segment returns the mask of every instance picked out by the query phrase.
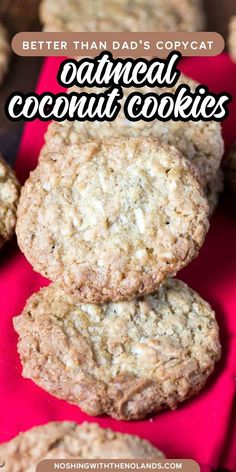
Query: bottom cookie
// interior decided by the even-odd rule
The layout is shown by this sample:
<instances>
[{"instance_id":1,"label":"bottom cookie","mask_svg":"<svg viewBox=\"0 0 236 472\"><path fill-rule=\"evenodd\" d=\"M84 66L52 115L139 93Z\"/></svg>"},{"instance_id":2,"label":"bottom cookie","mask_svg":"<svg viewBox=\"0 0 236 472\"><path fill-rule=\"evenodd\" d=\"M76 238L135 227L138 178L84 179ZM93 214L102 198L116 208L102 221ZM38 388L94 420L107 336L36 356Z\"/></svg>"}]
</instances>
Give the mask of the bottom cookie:
<instances>
[{"instance_id":1,"label":"bottom cookie","mask_svg":"<svg viewBox=\"0 0 236 472\"><path fill-rule=\"evenodd\" d=\"M44 459L146 459L165 458L164 454L149 443L149 441L141 439L136 436L114 432L109 429L103 429L96 424L86 423L79 425L73 422L50 422L45 425L37 427L20 434L8 442L0 445L0 461L5 464L3 470L9 472L35 472L37 464Z\"/></svg>"},{"instance_id":2,"label":"bottom cookie","mask_svg":"<svg viewBox=\"0 0 236 472\"><path fill-rule=\"evenodd\" d=\"M127 420L139 419L168 407L174 409L181 402L197 394L204 385L209 375L213 372L215 363L220 358L220 347L217 322L214 313L208 304L184 283L175 279L170 279L153 294L129 302L111 303L100 305L79 304L56 284L52 284L32 296L28 301L22 315L14 319L14 326L19 335L18 349L23 366L23 376L31 379L37 384L55 396L77 405L84 411L91 415L107 414L115 418Z\"/></svg>"}]
</instances>

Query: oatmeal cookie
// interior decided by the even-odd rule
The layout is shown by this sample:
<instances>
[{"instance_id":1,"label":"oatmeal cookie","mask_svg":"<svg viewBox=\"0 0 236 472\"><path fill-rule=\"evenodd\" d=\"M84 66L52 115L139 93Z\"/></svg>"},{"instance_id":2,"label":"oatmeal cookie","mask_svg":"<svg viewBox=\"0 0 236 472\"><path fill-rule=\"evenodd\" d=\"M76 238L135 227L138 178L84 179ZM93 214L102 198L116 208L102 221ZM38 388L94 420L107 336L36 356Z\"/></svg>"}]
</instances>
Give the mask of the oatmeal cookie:
<instances>
[{"instance_id":1,"label":"oatmeal cookie","mask_svg":"<svg viewBox=\"0 0 236 472\"><path fill-rule=\"evenodd\" d=\"M10 47L8 42L7 35L5 29L1 23L0 24L0 86L3 81L3 79L7 71L9 62L10 54Z\"/></svg>"},{"instance_id":2,"label":"oatmeal cookie","mask_svg":"<svg viewBox=\"0 0 236 472\"><path fill-rule=\"evenodd\" d=\"M150 122L141 121L133 122L126 119L123 110L124 101L131 92L138 91L134 88L123 88L124 97L122 103L122 108L116 119L111 122L86 122L72 121L52 122L49 126L45 137L46 143L41 152L40 159L45 158L49 151L60 151L62 147L71 144L78 144L90 140L99 138L110 138L124 136L137 137L146 136L159 138L162 142L174 146L197 167L205 186L213 179L214 179L222 158L224 149L220 123L212 121L208 122L199 121L197 122L176 122L172 120L165 122L154 120ZM194 91L198 83L188 78L182 74L176 85L172 88L166 89L142 87L138 89L139 92L144 94L151 91L157 94L167 92L174 93L177 87L185 82ZM91 89L86 88L80 89L75 87L70 89L71 92L78 92L85 91L91 94ZM98 93L106 90L93 88L93 93Z\"/></svg>"},{"instance_id":3,"label":"oatmeal cookie","mask_svg":"<svg viewBox=\"0 0 236 472\"><path fill-rule=\"evenodd\" d=\"M151 445L149 441L141 439L136 436L125 434L115 432L109 429L104 429L94 423L84 423L80 425L73 422L51 422L41 426L35 427L19 435L8 442L0 445L0 454L1 462L5 463L5 470L8 472L35 472L37 464L44 459L141 459L152 459L165 457L158 449Z\"/></svg>"},{"instance_id":4,"label":"oatmeal cookie","mask_svg":"<svg viewBox=\"0 0 236 472\"><path fill-rule=\"evenodd\" d=\"M16 221L16 211L19 198L20 186L17 180L14 172L0 155L0 249L6 241L10 240L14 233Z\"/></svg>"},{"instance_id":5,"label":"oatmeal cookie","mask_svg":"<svg viewBox=\"0 0 236 472\"><path fill-rule=\"evenodd\" d=\"M78 406L89 415L101 415L106 414L118 419L135 420L167 408L175 409L179 403L197 394L203 387L209 375L213 372L215 363L220 358L220 347L217 322L214 313L208 303L181 281L174 279L169 279L153 294L127 302L111 303L100 305L78 304L73 297L66 294L58 284L52 284L32 296L27 302L22 314L14 319L14 327L19 335L18 350L23 366L23 376L32 380L51 394Z\"/></svg>"},{"instance_id":6,"label":"oatmeal cookie","mask_svg":"<svg viewBox=\"0 0 236 472\"><path fill-rule=\"evenodd\" d=\"M150 0L147 2L144 0L121 0L114 2L107 0L99 0L99 6L95 0L67 0L66 5L64 0L42 0L40 10L41 19L43 26L46 31L57 31L104 32L109 31L113 32L122 31L196 31L201 30L204 26L204 18L201 0Z\"/></svg>"},{"instance_id":7,"label":"oatmeal cookie","mask_svg":"<svg viewBox=\"0 0 236 472\"><path fill-rule=\"evenodd\" d=\"M145 137L94 141L64 148L63 154L52 153L51 158L41 162L23 187L18 210L17 233L19 246L36 271L54 281L61 281L66 289L83 302L117 301L148 293L156 289L163 279L174 274L192 260L197 254L204 240L208 225L208 205L195 169L175 148L163 145L159 140Z\"/></svg>"}]
</instances>

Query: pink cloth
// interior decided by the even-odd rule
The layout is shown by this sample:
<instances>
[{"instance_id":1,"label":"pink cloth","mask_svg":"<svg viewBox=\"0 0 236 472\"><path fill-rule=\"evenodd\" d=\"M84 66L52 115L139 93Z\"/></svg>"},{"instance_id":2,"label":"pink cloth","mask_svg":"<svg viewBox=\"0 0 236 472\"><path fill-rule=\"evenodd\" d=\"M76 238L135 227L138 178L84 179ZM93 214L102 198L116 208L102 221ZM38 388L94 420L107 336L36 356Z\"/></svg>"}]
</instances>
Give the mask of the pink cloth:
<instances>
[{"instance_id":1,"label":"pink cloth","mask_svg":"<svg viewBox=\"0 0 236 472\"><path fill-rule=\"evenodd\" d=\"M236 470L236 434L233 422L233 404L235 392L236 362L236 254L235 246L236 236L236 211L226 199L218 209L211 222L211 227L199 257L178 275L211 303L216 312L221 329L220 333L223 350L222 359L202 393L173 412L167 411L152 418L137 422L122 422L107 418L92 418L83 413L76 407L54 398L39 388L32 381L21 378L21 367L16 348L17 337L12 327L12 318L21 312L27 298L42 285L47 285L47 281L33 271L29 264L13 242L6 246L1 254L0 277L1 313L0 330L1 334L0 353L0 442L10 439L19 432L40 424L53 420L96 421L104 427L108 426L118 431L137 434L148 439L163 450L169 458L192 458L202 464L202 471L208 472L214 467L227 466L232 472ZM186 74L207 84L214 91L228 91L236 96L236 68L225 54L215 58L191 58L183 60L182 69ZM39 151L43 143L43 137L47 124L36 121L26 124L16 165L18 175L22 181L27 177L29 170L35 167ZM37 91L41 92L50 90L54 92L62 90L56 82L56 74L60 58L51 58L46 60L40 79ZM231 104L231 115L223 125L226 147L236 138L236 102Z\"/></svg>"}]
</instances>

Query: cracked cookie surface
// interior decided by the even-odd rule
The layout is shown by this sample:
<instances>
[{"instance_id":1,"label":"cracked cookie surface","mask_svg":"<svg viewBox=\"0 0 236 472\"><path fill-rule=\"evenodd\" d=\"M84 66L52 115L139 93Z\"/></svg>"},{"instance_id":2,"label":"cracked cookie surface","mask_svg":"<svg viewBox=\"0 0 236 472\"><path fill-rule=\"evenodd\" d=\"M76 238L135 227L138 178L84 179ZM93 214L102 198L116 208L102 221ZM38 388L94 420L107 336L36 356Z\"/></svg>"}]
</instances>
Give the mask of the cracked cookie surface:
<instances>
[{"instance_id":1,"label":"cracked cookie surface","mask_svg":"<svg viewBox=\"0 0 236 472\"><path fill-rule=\"evenodd\" d=\"M173 148L161 144L159 140L150 138L124 138L110 140L94 141L64 148L62 155L53 152L49 159L43 160L31 175L22 190L18 211L18 218L16 231L20 248L36 270L53 281L60 281L66 290L75 295L79 301L97 302L126 299L154 291L165 277L173 275L192 260L197 254L204 240L208 225L208 206L195 168Z\"/></svg>"},{"instance_id":2,"label":"cracked cookie surface","mask_svg":"<svg viewBox=\"0 0 236 472\"><path fill-rule=\"evenodd\" d=\"M99 8L96 0L67 0L66 6L64 0L42 0L40 8L40 12L41 20L46 31L79 31L91 32L98 31L103 32L110 31L114 32L123 31L197 31L203 28L204 24L204 18L201 0L149 0L149 2L142 0L121 0L114 2L107 0L99 0Z\"/></svg>"},{"instance_id":3,"label":"cracked cookie surface","mask_svg":"<svg viewBox=\"0 0 236 472\"><path fill-rule=\"evenodd\" d=\"M1 461L5 462L8 472L34 472L38 462L44 459L133 459L147 459L162 458L165 456L148 441L132 435L124 434L115 432L109 429L103 429L96 424L86 423L79 425L73 422L51 422L41 426L35 427L19 435L8 442L0 445L0 453Z\"/></svg>"},{"instance_id":4,"label":"cracked cookie surface","mask_svg":"<svg viewBox=\"0 0 236 472\"><path fill-rule=\"evenodd\" d=\"M177 87L182 84L188 85L193 92L198 84L182 74L176 85L172 88L156 88L142 87L138 89L132 88L123 88L124 97L121 102L122 107L116 119L110 122L86 122L72 121L52 122L49 126L45 136L46 144L42 149L40 155L40 159L44 159L48 157L48 152L61 150L62 147L72 144L77 144L95 139L121 137L135 137L146 136L159 138L163 143L174 146L197 167L205 186L214 178L216 173L219 168L224 149L220 123L212 121L208 122L199 121L195 122L184 122L171 120L166 122L155 120L148 122L142 121L132 122L126 119L123 110L124 101L131 92L138 91L143 94L150 92L158 94L166 92L174 93ZM91 89L85 88L81 89L74 87L69 90L77 93L84 91L91 94ZM92 88L94 93L104 92L105 89Z\"/></svg>"},{"instance_id":5,"label":"cracked cookie surface","mask_svg":"<svg viewBox=\"0 0 236 472\"><path fill-rule=\"evenodd\" d=\"M127 420L139 419L166 408L176 408L179 403L197 394L204 385L209 375L213 372L215 362L220 358L220 346L218 328L214 313L208 303L181 281L169 278L154 294L127 302L111 303L101 305L79 304L56 284L52 284L32 296L28 301L21 315L14 319L14 327L19 335L18 350L23 366L23 376L31 379L38 385L53 395L79 406L82 410L91 415L107 414L115 418Z\"/></svg>"},{"instance_id":6,"label":"cracked cookie surface","mask_svg":"<svg viewBox=\"0 0 236 472\"><path fill-rule=\"evenodd\" d=\"M16 214L17 206L19 198L20 190L20 186L17 180L14 172L0 155L0 248L13 236L15 228L16 220Z\"/></svg>"}]
</instances>

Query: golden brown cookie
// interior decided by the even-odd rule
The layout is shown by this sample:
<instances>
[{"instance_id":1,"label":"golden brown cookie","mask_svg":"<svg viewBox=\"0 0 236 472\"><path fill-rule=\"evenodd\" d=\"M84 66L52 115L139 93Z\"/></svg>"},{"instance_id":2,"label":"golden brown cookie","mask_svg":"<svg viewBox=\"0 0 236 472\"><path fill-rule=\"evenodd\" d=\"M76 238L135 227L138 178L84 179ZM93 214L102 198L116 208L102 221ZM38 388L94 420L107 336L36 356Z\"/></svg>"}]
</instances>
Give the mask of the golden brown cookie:
<instances>
[{"instance_id":1,"label":"golden brown cookie","mask_svg":"<svg viewBox=\"0 0 236 472\"><path fill-rule=\"evenodd\" d=\"M148 293L156 289L163 279L174 274L196 257L205 237L208 226L208 206L195 169L175 148L163 145L158 139L144 138L125 138L97 141L64 148L62 154L52 153L50 158L43 160L31 175L22 190L18 211L17 232L19 246L35 269L43 275L54 281L61 281L66 289L81 301L96 302L125 299Z\"/></svg>"},{"instance_id":2,"label":"golden brown cookie","mask_svg":"<svg viewBox=\"0 0 236 472\"><path fill-rule=\"evenodd\" d=\"M163 454L146 440L141 439L136 436L125 434L115 432L109 429L104 429L93 423L84 423L80 425L73 422L51 422L41 426L35 427L19 435L8 442L0 445L0 459L5 465L3 469L9 472L35 472L37 464L44 459L151 459L164 458Z\"/></svg>"},{"instance_id":3,"label":"golden brown cookie","mask_svg":"<svg viewBox=\"0 0 236 472\"><path fill-rule=\"evenodd\" d=\"M23 376L32 380L51 394L78 406L89 415L100 415L107 414L117 419L136 420L166 408L175 409L179 403L197 394L203 387L209 375L213 372L215 363L220 358L220 348L218 328L214 313L208 303L181 281L169 279L154 294L127 302L111 303L100 305L78 304L72 296L68 296L57 284L53 284L33 295L28 301L21 316L14 318L14 327L19 335L18 350L23 366Z\"/></svg>"},{"instance_id":4,"label":"golden brown cookie","mask_svg":"<svg viewBox=\"0 0 236 472\"><path fill-rule=\"evenodd\" d=\"M13 235L15 230L17 205L18 203L20 191L20 186L17 180L14 172L0 155L0 249L6 241L10 240Z\"/></svg>"},{"instance_id":5,"label":"golden brown cookie","mask_svg":"<svg viewBox=\"0 0 236 472\"><path fill-rule=\"evenodd\" d=\"M66 3L62 0L42 0L40 8L40 15L43 26L46 31L85 31L89 32L98 31L110 31L112 32L121 31L196 31L202 29L204 24L204 18L201 0L150 0L147 2L144 0L121 0L114 2L110 0L99 0L99 4L94 0L67 0Z\"/></svg>"}]
</instances>

